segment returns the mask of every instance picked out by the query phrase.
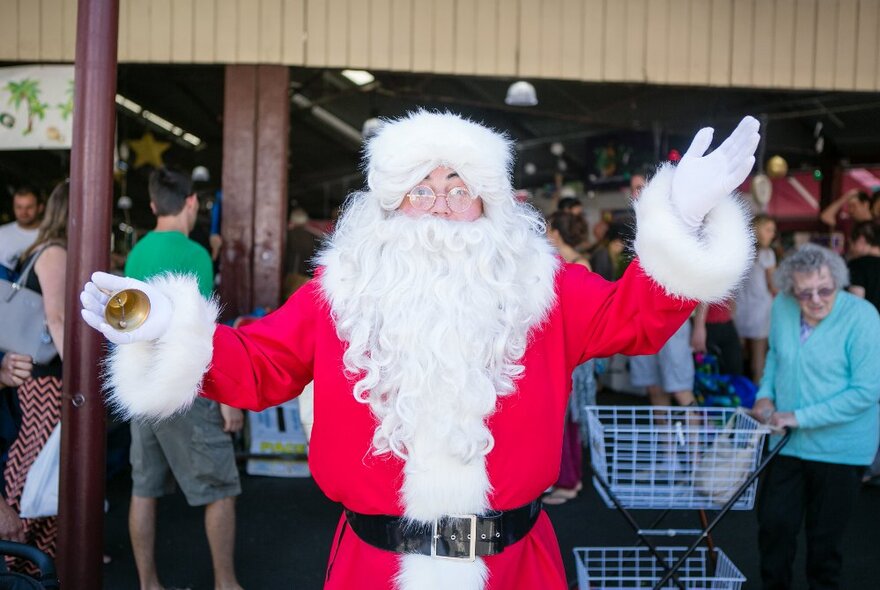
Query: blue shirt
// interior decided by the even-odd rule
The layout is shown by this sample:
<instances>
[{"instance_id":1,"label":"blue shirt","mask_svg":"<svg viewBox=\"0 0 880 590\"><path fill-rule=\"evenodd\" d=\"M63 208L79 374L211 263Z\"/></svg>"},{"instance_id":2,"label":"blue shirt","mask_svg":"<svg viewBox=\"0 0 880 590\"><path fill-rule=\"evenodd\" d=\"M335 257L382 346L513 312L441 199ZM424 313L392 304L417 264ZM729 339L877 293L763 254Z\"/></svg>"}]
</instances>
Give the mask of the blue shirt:
<instances>
[{"instance_id":1,"label":"blue shirt","mask_svg":"<svg viewBox=\"0 0 880 590\"><path fill-rule=\"evenodd\" d=\"M757 397L773 399L778 412L794 412L799 425L781 454L808 460L842 464L866 465L872 462L880 440L880 315L870 303L844 291L839 291L830 314L817 324L807 339L801 344L801 312L797 301L789 295L781 294L775 299L772 307L768 354L764 374Z\"/></svg>"}]
</instances>

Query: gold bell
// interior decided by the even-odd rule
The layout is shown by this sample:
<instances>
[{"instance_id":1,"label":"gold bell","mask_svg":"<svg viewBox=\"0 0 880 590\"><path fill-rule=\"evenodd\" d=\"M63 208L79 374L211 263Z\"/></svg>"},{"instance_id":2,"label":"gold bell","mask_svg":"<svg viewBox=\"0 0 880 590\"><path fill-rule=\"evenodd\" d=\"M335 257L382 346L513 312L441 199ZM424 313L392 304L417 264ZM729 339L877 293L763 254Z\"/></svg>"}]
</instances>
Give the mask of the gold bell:
<instances>
[{"instance_id":1,"label":"gold bell","mask_svg":"<svg viewBox=\"0 0 880 590\"><path fill-rule=\"evenodd\" d=\"M104 316L107 323L115 329L124 332L135 330L145 322L150 312L150 303L149 298L143 291L136 289L125 289L110 295L104 311Z\"/></svg>"}]
</instances>

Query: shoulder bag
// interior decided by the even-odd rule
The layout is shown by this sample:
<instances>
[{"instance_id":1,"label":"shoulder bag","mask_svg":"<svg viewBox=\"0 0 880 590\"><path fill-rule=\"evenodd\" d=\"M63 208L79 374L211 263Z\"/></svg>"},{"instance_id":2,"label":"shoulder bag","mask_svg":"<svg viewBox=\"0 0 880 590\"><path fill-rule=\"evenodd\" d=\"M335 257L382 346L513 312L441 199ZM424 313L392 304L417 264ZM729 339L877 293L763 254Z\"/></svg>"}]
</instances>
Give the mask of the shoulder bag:
<instances>
[{"instance_id":1,"label":"shoulder bag","mask_svg":"<svg viewBox=\"0 0 880 590\"><path fill-rule=\"evenodd\" d=\"M0 279L0 335L0 351L31 355L34 364L46 364L53 360L58 353L48 329L42 295L25 287L28 278L38 257L42 252L41 248L31 258L18 279L14 281Z\"/></svg>"}]
</instances>

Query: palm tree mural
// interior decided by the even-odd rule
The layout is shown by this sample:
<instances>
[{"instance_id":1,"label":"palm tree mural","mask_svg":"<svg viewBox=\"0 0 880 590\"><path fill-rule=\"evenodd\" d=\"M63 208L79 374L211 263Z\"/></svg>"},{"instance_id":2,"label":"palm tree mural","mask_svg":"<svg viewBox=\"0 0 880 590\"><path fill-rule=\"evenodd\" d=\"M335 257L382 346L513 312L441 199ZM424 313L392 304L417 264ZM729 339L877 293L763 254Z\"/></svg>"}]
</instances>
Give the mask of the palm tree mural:
<instances>
[{"instance_id":1,"label":"palm tree mural","mask_svg":"<svg viewBox=\"0 0 880 590\"><path fill-rule=\"evenodd\" d=\"M42 120L45 116L49 104L40 102L40 91L39 81L27 78L19 82L10 81L7 85L6 89L10 94L9 102L15 109L19 108L22 102L26 104L28 115L28 124L22 135L29 135L33 130L33 125L35 118Z\"/></svg>"},{"instance_id":2,"label":"palm tree mural","mask_svg":"<svg viewBox=\"0 0 880 590\"><path fill-rule=\"evenodd\" d=\"M68 87L66 91L66 101L57 105L60 110L62 119L66 121L72 114L74 103L74 80L68 80Z\"/></svg>"}]
</instances>

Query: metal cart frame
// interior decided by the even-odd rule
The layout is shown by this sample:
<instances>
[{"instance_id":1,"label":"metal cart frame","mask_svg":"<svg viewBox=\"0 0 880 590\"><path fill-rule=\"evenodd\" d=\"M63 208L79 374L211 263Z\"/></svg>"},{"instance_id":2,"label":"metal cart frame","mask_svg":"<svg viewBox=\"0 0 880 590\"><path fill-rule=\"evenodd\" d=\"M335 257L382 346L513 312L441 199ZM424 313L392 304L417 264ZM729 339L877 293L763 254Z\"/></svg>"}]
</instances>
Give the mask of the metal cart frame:
<instances>
[{"instance_id":1,"label":"metal cart frame","mask_svg":"<svg viewBox=\"0 0 880 590\"><path fill-rule=\"evenodd\" d=\"M685 587L676 574L704 541L712 549L711 532L730 510L751 510L754 506L758 478L788 441L791 432L786 431L774 447L764 452L766 439L773 431L740 409L726 408L634 406L591 406L586 408L594 486L607 505L618 510L665 573L654 588L660 589L671 580L680 588ZM670 510L700 510L702 529L656 529ZM670 554L653 542L652 537L694 536L695 540L670 564ZM666 509L648 528L641 527L629 510L635 509ZM718 510L710 522L706 510ZM710 551L706 555L713 559L716 552Z\"/></svg>"}]
</instances>

